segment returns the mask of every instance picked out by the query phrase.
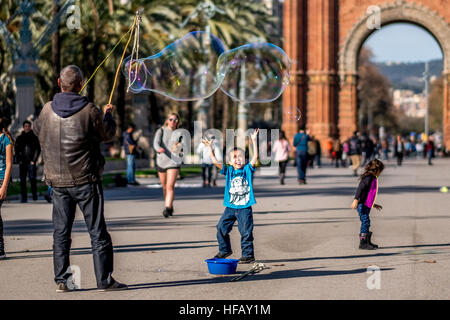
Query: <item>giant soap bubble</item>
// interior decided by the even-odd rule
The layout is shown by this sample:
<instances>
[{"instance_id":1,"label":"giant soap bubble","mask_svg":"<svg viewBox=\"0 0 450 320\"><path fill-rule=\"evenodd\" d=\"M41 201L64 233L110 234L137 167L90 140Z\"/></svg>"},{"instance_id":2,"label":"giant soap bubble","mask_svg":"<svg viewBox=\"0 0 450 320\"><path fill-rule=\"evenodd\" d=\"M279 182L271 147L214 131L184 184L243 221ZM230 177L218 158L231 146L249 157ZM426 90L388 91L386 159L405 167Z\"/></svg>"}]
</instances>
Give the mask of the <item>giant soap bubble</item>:
<instances>
[{"instance_id":1,"label":"giant soap bubble","mask_svg":"<svg viewBox=\"0 0 450 320\"><path fill-rule=\"evenodd\" d=\"M161 94L172 99L180 101L193 101L208 98L219 88L234 100L251 103L260 102L269 102L278 98L283 92L289 81L290 60L282 49L270 43L262 43L248 44L225 52L222 42L214 35L201 31L194 31L169 45L157 54L149 57L135 60L129 57L124 61L123 70L129 84L129 90L136 94L146 90Z\"/></svg>"},{"instance_id":2,"label":"giant soap bubble","mask_svg":"<svg viewBox=\"0 0 450 320\"><path fill-rule=\"evenodd\" d=\"M147 90L163 95L175 100L182 101L197 100L209 97L218 89L223 80L216 69L219 56L225 51L222 42L215 35L201 31L196 31L188 34L164 48L163 50L152 56L136 60L131 60L129 56L124 62L123 67L123 71L129 83L129 90L134 93L138 93Z\"/></svg>"},{"instance_id":3,"label":"giant soap bubble","mask_svg":"<svg viewBox=\"0 0 450 320\"><path fill-rule=\"evenodd\" d=\"M249 103L270 102L276 100L283 92L289 82L290 59L282 49L270 43L255 43L246 45L224 52L219 58L219 73L218 77L224 77L220 89L234 100Z\"/></svg>"}]
</instances>

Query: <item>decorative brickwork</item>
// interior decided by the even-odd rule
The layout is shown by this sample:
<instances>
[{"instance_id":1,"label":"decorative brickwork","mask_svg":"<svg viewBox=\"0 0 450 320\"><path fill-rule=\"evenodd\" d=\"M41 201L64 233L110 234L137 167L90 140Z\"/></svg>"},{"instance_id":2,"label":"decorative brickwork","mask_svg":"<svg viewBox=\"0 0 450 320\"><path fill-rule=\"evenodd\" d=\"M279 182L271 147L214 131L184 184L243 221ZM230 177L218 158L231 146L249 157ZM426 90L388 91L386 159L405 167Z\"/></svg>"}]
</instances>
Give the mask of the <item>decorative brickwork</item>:
<instances>
[{"instance_id":1,"label":"decorative brickwork","mask_svg":"<svg viewBox=\"0 0 450 320\"><path fill-rule=\"evenodd\" d=\"M380 18L381 26L396 22L410 22L426 28L438 41L444 53L444 73L446 77L444 89L444 137L447 148L450 148L450 27L450 0L314 0L284 0L284 32L285 50L294 62L293 80L283 96L283 114L295 108L302 110L302 119L298 123L295 118L283 119L283 128L291 140L301 125L306 125L322 142L338 134L345 140L357 127L357 58L364 41L377 29L368 29L366 9L370 6L378 6L380 10Z\"/></svg>"}]
</instances>

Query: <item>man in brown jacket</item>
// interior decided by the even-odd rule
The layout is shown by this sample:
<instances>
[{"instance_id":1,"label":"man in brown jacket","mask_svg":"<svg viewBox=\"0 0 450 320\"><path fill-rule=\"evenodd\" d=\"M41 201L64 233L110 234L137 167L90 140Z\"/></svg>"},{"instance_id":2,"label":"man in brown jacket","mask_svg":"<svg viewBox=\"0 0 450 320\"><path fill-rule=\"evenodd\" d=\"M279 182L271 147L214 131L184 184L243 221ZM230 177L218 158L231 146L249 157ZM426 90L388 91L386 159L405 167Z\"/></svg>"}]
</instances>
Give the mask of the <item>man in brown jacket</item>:
<instances>
[{"instance_id":1,"label":"man in brown jacket","mask_svg":"<svg viewBox=\"0 0 450 320\"><path fill-rule=\"evenodd\" d=\"M111 238L107 230L104 215L104 200L101 179L103 168L105 162L100 150L100 142L113 139L116 129L116 124L112 114L114 105L105 105L104 113L85 97L78 94L82 86L82 72L77 66L69 65L60 72L58 84L62 92L55 95L52 101L45 104L35 124L35 130L40 140L44 161L44 172L46 183L52 187L53 209L52 217L54 228L53 260L57 292L65 292L70 290L66 283L69 276L67 270L70 265L69 258L71 242L71 230L75 216L76 204L81 209L90 235L97 286L101 291L126 289L127 286L118 282L112 277L113 267L113 248Z\"/></svg>"}]
</instances>

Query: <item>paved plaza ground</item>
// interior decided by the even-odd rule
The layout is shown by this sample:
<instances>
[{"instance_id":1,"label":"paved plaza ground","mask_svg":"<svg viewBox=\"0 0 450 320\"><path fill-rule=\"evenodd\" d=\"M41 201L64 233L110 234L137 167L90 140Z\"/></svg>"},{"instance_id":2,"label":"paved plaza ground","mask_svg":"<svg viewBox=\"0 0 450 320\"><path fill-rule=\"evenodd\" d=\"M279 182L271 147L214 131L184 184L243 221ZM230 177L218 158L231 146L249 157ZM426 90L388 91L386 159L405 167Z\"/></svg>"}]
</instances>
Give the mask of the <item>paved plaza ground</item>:
<instances>
[{"instance_id":1,"label":"paved plaza ground","mask_svg":"<svg viewBox=\"0 0 450 320\"><path fill-rule=\"evenodd\" d=\"M380 192L376 202L384 206L382 213L371 212L373 241L381 247L375 251L358 250L359 217L357 213L349 208L357 183L349 168L332 168L327 164L321 168L308 170L308 185L298 186L294 167L289 167L286 185L280 186L276 177L257 175L255 179L255 193L257 204L253 207L255 226L254 231L256 260L271 268L236 282L230 282L231 277L209 275L205 261L217 252L216 225L223 211L222 207L224 179L219 180L218 187L206 189L200 187L201 177L182 179L176 191L175 212L173 217L167 219L162 216L162 191L154 186L156 179L142 179L140 186L105 190L106 206L105 216L113 241L115 253L114 278L129 285L130 289L126 291L103 293L96 292L90 241L81 213L77 212L72 239L71 264L80 266L82 291L57 295L53 278L51 205L42 200L24 205L15 200L5 203L1 209L4 222L7 260L0 261L0 299L145 299L158 300L191 299L197 300L234 299L450 299L450 193L441 193L438 188L450 185L450 159L437 159L431 167L421 160L405 160L403 167L398 167L391 160L380 178ZM367 266L380 267L380 289L368 289ZM240 236L236 225L231 233L234 254L230 258L240 258ZM239 265L237 273L248 270L252 265Z\"/></svg>"}]
</instances>

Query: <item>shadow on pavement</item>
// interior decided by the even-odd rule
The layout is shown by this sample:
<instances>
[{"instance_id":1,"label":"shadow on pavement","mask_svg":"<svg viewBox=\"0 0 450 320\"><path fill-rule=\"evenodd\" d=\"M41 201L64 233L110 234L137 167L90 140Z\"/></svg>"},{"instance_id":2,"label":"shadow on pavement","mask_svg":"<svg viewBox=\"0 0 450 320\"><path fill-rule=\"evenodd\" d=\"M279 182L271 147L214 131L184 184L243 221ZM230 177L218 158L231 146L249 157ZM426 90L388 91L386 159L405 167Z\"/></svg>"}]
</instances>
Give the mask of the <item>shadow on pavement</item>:
<instances>
[{"instance_id":1,"label":"shadow on pavement","mask_svg":"<svg viewBox=\"0 0 450 320\"><path fill-rule=\"evenodd\" d=\"M336 187L333 185L328 188L315 188L313 183L308 185L294 188L282 188L275 190L272 188L267 188L255 186L254 192L256 198L261 197L269 198L272 197L288 197L312 195L349 196L353 196L356 189L356 185L351 187ZM130 200L162 200L162 191L138 187L133 189L133 191L113 189L105 192L105 197L106 201ZM176 196L177 200L197 200L212 199L223 200L223 187L216 187L207 189L199 188L176 188ZM411 186L382 186L382 194L420 193L435 193L439 191L440 186Z\"/></svg>"},{"instance_id":2,"label":"shadow on pavement","mask_svg":"<svg viewBox=\"0 0 450 320\"><path fill-rule=\"evenodd\" d=\"M144 252L151 252L169 250L192 249L211 247L217 247L216 241L190 241L184 242L162 243L139 244L129 245L125 245L113 246L114 253ZM7 260L22 259L45 258L53 257L52 248L47 250L34 250L10 252L7 252L7 255L12 254L28 254L26 255L9 257L8 255ZM92 254L91 248L87 247L82 248L72 248L70 254L71 256L80 255ZM32 253L44 253L42 254L34 254ZM206 244L208 243L215 243L213 244ZM192 245L185 245L190 244Z\"/></svg>"},{"instance_id":3,"label":"shadow on pavement","mask_svg":"<svg viewBox=\"0 0 450 320\"><path fill-rule=\"evenodd\" d=\"M368 270L363 268L351 270L325 270L321 271L313 270L311 269L320 269L320 267L316 268L310 268L278 271L276 271L269 273L259 273L255 275L250 275L237 282L267 280L271 280L295 278L310 277L333 276L366 273ZM191 285L214 284L226 283L236 276L232 276L227 276L208 279L183 280L157 283L150 283L129 285L129 290L135 290L157 288L163 287L186 286ZM380 271L387 271L394 270L393 268L381 268Z\"/></svg>"}]
</instances>

